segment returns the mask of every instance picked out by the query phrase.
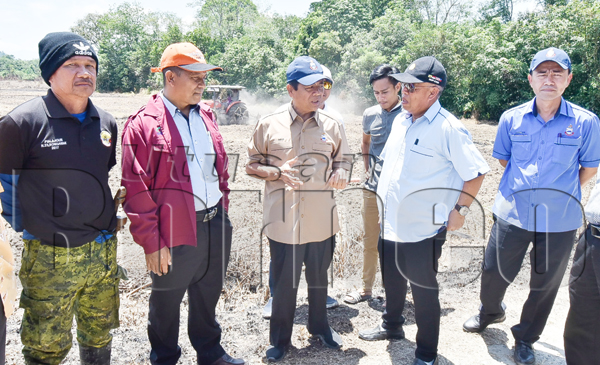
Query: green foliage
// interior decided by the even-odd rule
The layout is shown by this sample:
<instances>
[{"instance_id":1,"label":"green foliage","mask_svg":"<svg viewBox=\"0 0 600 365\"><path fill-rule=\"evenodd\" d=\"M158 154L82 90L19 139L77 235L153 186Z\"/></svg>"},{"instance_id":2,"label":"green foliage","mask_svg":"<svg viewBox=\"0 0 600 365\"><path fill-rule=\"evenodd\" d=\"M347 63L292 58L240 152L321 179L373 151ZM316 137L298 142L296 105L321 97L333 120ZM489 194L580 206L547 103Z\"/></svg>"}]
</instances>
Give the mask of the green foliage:
<instances>
[{"instance_id":1,"label":"green foliage","mask_svg":"<svg viewBox=\"0 0 600 365\"><path fill-rule=\"evenodd\" d=\"M261 15L251 0L198 0L191 4L198 11L197 20L192 29L182 29L180 20L170 13L148 13L137 3L124 3L103 14L87 14L72 30L91 40L99 49L100 60L98 85L101 91L136 91L146 87L159 88L162 83L161 75L151 75L150 68L159 64L162 51L170 42L190 41L200 48L209 62L224 67L224 72L211 74L211 83L241 84L256 94L268 96L285 95L285 74L287 66L296 56L309 54L331 69L335 81L334 92L355 109L376 103L368 80L371 70L384 62L403 70L419 56L434 55L443 63L448 73L448 83L441 100L443 105L457 115L482 119L497 120L503 111L531 99L533 94L527 80L529 63L536 52L550 46L562 48L570 55L573 63L573 80L563 96L597 113L600 109L600 2L592 0L540 0L541 9L513 19L513 0L486 0L476 17L470 15L470 0L326 0L312 3L307 17ZM0 53L0 78L38 78L37 61L21 61Z\"/></svg>"},{"instance_id":2,"label":"green foliage","mask_svg":"<svg viewBox=\"0 0 600 365\"><path fill-rule=\"evenodd\" d=\"M41 79L41 73L38 66L39 60L20 60L11 55L7 55L5 52L0 52L0 79L11 79L30 80Z\"/></svg>"}]
</instances>

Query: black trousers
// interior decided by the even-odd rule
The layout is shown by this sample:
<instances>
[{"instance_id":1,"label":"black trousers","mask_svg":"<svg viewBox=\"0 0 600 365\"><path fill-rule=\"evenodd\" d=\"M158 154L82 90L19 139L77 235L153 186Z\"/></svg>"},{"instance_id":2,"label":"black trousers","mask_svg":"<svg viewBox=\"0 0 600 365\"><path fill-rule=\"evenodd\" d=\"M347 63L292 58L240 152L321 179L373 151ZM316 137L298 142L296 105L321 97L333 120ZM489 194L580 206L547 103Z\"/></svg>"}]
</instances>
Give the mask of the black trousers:
<instances>
[{"instance_id":1,"label":"black trousers","mask_svg":"<svg viewBox=\"0 0 600 365\"><path fill-rule=\"evenodd\" d=\"M511 328L515 340L532 344L538 340L544 328L550 313L568 263L571 250L574 244L576 231L559 232L553 233L527 231L495 217L495 221L485 253L483 267L480 297L482 305L480 316L490 318L499 316L503 311L501 304L507 289L519 272L527 250L531 241L533 245L530 255L531 270L530 275L530 293L523 307L519 324Z\"/></svg>"},{"instance_id":2,"label":"black trousers","mask_svg":"<svg viewBox=\"0 0 600 365\"><path fill-rule=\"evenodd\" d=\"M590 225L585 232L580 239L576 250L570 278L570 308L567 318L564 335L565 353L567 364L572 365L600 365L600 238L592 236Z\"/></svg>"},{"instance_id":3,"label":"black trousers","mask_svg":"<svg viewBox=\"0 0 600 365\"><path fill-rule=\"evenodd\" d=\"M441 255L443 245L446 239L446 230L434 236L419 242L406 243L380 239L378 245L383 282L385 289L387 304L382 316L383 320L382 327L388 329L398 329L403 325L404 321L402 314L405 304L408 281L411 286L415 309L415 320L418 328L416 338L417 349L414 356L426 362L436 359L437 353L441 310L439 300L439 289L437 281L438 260Z\"/></svg>"},{"instance_id":4,"label":"black trousers","mask_svg":"<svg viewBox=\"0 0 600 365\"><path fill-rule=\"evenodd\" d=\"M282 348L290 344L296 305L296 297L302 269L302 263L306 266L305 273L308 289L308 295L309 309L307 330L312 334L328 334L330 330L327 317L326 305L328 285L327 271L331 262L335 245L335 235L323 241L297 245L280 243L269 238L271 258L271 276L274 282L272 312L270 323L270 341L272 346Z\"/></svg>"},{"instance_id":5,"label":"black trousers","mask_svg":"<svg viewBox=\"0 0 600 365\"><path fill-rule=\"evenodd\" d=\"M217 215L208 222L202 222L203 214L197 214L197 246L178 245L171 250L172 265L169 273L160 277L151 273L153 285L150 300L148 334L152 349L150 359L153 365L176 364L181 354L181 349L178 345L180 314L180 305L184 294L188 291L189 307L188 332L191 343L197 353L198 365L211 364L226 353L220 344L221 329L215 318L215 308L219 299L229 259L232 235L232 226L225 211L219 206Z\"/></svg>"}]
</instances>

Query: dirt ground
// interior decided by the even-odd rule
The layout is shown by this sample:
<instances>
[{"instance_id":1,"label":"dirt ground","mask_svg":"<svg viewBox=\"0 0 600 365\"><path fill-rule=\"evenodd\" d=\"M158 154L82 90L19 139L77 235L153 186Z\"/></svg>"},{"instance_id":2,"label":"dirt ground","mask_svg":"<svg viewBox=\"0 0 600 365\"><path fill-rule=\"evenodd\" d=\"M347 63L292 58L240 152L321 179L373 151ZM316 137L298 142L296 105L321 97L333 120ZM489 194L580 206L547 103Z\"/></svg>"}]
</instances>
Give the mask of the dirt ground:
<instances>
[{"instance_id":1,"label":"dirt ground","mask_svg":"<svg viewBox=\"0 0 600 365\"><path fill-rule=\"evenodd\" d=\"M473 120L463 120L476 144L491 167L478 197L481 208L469 215L467 223L457 234L450 235L443 249L439 278L442 289L440 295L442 310L439 350L440 364L514 364L512 359L513 339L509 328L518 322L521 308L528 294L528 263L506 293L507 319L503 324L493 325L482 334L469 334L462 331L462 323L479 309L479 270L491 223L491 209L502 172L501 165L491 157L496 128L495 123L478 123ZM217 308L218 320L223 328L222 345L232 356L245 358L249 364L265 363L264 354L268 344L268 321L261 318L261 310L268 297L264 284L268 281L268 249L260 235L262 212L261 194L263 183L246 175L244 171L245 151L256 120L277 107L278 102L268 103L250 100L251 125L221 126L226 148L231 160L230 167L232 193L230 214L234 228L233 246L226 285ZM380 324L384 294L379 274L374 291L378 298L356 305L344 305L329 311L330 325L342 335L344 344L341 350L330 350L311 339L306 328L308 311L305 284L299 289L292 350L281 364L413 364L416 329L412 299L409 293L405 313L407 319L405 340L366 342L358 339L358 332ZM146 270L143 252L126 231L119 234L120 244L118 252L119 263L128 270L130 280L121 283L120 327L113 332L113 364L147 364L150 348L146 332L150 280ZM345 190L337 193L342 227L332 267L331 295L341 301L349 290L361 288L362 232L360 210L363 197L357 182ZM565 364L562 334L569 304L566 276L542 337L534 346L539 364ZM96 94L92 98L95 104L113 114L121 127L128 116L146 103L149 94ZM44 83L0 81L0 117L24 101L46 93ZM360 158L361 116L344 112L344 103L337 101L334 105L344 114L347 134L352 152L357 154L352 178L363 179L364 171ZM7 348L7 364L23 364L18 328L23 310L18 310L8 321ZM179 343L182 348L181 364L194 364L196 356L187 336L187 305L182 305ZM18 234L11 231L13 248L19 269L22 244ZM118 164L112 171L110 182L114 192L121 178ZM66 360L66 365L79 363L76 341ZM590 191L589 185L584 192L584 203Z\"/></svg>"}]
</instances>

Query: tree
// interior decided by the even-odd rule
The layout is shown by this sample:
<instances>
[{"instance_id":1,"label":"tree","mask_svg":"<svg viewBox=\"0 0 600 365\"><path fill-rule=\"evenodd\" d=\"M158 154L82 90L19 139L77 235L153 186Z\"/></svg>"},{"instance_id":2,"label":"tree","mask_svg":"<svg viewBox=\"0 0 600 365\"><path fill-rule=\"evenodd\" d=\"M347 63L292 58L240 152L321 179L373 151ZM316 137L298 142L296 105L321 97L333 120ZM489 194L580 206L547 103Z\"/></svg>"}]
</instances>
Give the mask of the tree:
<instances>
[{"instance_id":1,"label":"tree","mask_svg":"<svg viewBox=\"0 0 600 365\"><path fill-rule=\"evenodd\" d=\"M256 5L250 0L197 0L192 5L198 8L197 15L198 23L199 27L207 31L210 36L220 40L227 40L239 37L245 33L245 29L251 26L259 16Z\"/></svg>"}]
</instances>

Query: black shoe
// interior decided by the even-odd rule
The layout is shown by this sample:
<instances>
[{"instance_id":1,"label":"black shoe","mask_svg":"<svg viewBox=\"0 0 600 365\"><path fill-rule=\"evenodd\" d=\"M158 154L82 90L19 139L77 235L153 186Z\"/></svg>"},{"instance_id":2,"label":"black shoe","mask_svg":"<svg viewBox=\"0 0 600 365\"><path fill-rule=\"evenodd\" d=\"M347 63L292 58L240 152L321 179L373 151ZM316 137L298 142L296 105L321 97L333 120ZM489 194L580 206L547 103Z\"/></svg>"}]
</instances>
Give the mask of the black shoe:
<instances>
[{"instance_id":1,"label":"black shoe","mask_svg":"<svg viewBox=\"0 0 600 365\"><path fill-rule=\"evenodd\" d=\"M270 297L267 303L263 309L262 313L262 317L265 319L269 319L271 318L272 310L272 305L273 299L274 298Z\"/></svg>"},{"instance_id":2,"label":"black shoe","mask_svg":"<svg viewBox=\"0 0 600 365\"><path fill-rule=\"evenodd\" d=\"M372 329L359 332L359 338L369 341L373 341L389 339L404 339L405 335L402 328L392 330L383 328L380 324L378 326Z\"/></svg>"},{"instance_id":3,"label":"black shoe","mask_svg":"<svg viewBox=\"0 0 600 365\"><path fill-rule=\"evenodd\" d=\"M84 346L80 344L79 345L80 361L81 365L106 365L110 364L111 352L111 342L105 346L101 348L97 348Z\"/></svg>"},{"instance_id":4,"label":"black shoe","mask_svg":"<svg viewBox=\"0 0 600 365\"><path fill-rule=\"evenodd\" d=\"M266 354L266 358L268 362L276 362L282 360L285 356L289 347L290 346L284 346L283 348L273 347L275 346L271 346L267 349Z\"/></svg>"},{"instance_id":5,"label":"black shoe","mask_svg":"<svg viewBox=\"0 0 600 365\"><path fill-rule=\"evenodd\" d=\"M438 365L439 363L438 358L437 356L434 360L427 362L423 360L416 358L414 359L413 364L414 365Z\"/></svg>"},{"instance_id":6,"label":"black shoe","mask_svg":"<svg viewBox=\"0 0 600 365\"><path fill-rule=\"evenodd\" d=\"M339 306L339 302L335 299L329 296L327 296L326 307L327 309L331 309L336 308Z\"/></svg>"},{"instance_id":7,"label":"black shoe","mask_svg":"<svg viewBox=\"0 0 600 365\"><path fill-rule=\"evenodd\" d=\"M340 335L334 330L330 327L330 333L324 335L322 334L314 334L313 336L317 338L321 341L323 345L329 348L336 349L337 349L341 348L342 344L342 340Z\"/></svg>"},{"instance_id":8,"label":"black shoe","mask_svg":"<svg viewBox=\"0 0 600 365\"><path fill-rule=\"evenodd\" d=\"M514 359L517 365L530 365L535 364L535 355L531 344L525 342L517 341L515 343L514 355Z\"/></svg>"},{"instance_id":9,"label":"black shoe","mask_svg":"<svg viewBox=\"0 0 600 365\"><path fill-rule=\"evenodd\" d=\"M214 365L244 365L245 361L242 359L238 358L234 358L229 355L226 353L221 357L211 364Z\"/></svg>"},{"instance_id":10,"label":"black shoe","mask_svg":"<svg viewBox=\"0 0 600 365\"><path fill-rule=\"evenodd\" d=\"M481 319L482 316L480 312L479 314L472 317L467 320L463 325L463 330L466 332L477 332L477 333L481 332L491 324L504 322L506 318L505 314L503 313L495 318L489 319L489 315L485 317L488 319L482 320Z\"/></svg>"}]
</instances>

